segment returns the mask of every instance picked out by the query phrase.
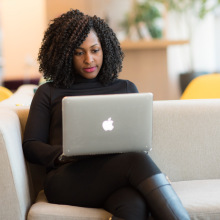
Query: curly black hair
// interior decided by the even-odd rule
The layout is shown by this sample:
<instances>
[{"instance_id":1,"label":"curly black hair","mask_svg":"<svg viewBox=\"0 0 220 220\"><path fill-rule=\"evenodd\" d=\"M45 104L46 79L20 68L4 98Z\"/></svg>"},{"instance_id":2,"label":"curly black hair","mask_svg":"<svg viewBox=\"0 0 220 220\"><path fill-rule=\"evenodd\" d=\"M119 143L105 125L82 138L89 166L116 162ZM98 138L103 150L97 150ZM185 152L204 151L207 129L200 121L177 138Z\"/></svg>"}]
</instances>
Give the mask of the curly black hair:
<instances>
[{"instance_id":1,"label":"curly black hair","mask_svg":"<svg viewBox=\"0 0 220 220\"><path fill-rule=\"evenodd\" d=\"M98 37L102 47L103 53L103 63L98 76L99 81L103 84L108 84L118 77L119 72L121 72L124 55L121 49L120 44L114 32L107 24L104 20L96 16L85 15L78 10L72 10L71 10L54 19L45 32L41 47L38 55L39 67L39 71L43 73L45 79L52 82L55 87L70 87L75 81L75 71L73 65L73 58L74 52L85 40L91 29L94 29Z\"/></svg>"}]
</instances>

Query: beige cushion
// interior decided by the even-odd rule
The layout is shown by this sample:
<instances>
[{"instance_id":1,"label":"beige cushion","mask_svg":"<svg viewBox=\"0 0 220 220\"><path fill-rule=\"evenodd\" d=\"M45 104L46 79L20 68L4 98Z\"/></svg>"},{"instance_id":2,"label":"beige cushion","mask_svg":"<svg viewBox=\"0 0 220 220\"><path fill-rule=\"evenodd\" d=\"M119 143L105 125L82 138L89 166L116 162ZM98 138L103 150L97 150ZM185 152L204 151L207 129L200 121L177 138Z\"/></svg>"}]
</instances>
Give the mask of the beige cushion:
<instances>
[{"instance_id":1,"label":"beige cushion","mask_svg":"<svg viewBox=\"0 0 220 220\"><path fill-rule=\"evenodd\" d=\"M184 206L188 212L191 218L191 220L219 220L220 218L220 181L219 179L217 180L202 180L186 181L174 182L172 183L173 187L180 198Z\"/></svg>"},{"instance_id":2,"label":"beige cushion","mask_svg":"<svg viewBox=\"0 0 220 220\"><path fill-rule=\"evenodd\" d=\"M38 195L36 203L32 206L28 214L28 220L108 220L111 215L111 214L102 209L87 208L72 206L64 205L60 205L48 203L44 193L42 190Z\"/></svg>"},{"instance_id":3,"label":"beige cushion","mask_svg":"<svg viewBox=\"0 0 220 220\"><path fill-rule=\"evenodd\" d=\"M220 123L220 119L219 115L220 109L220 99L210 99L208 100L182 100L160 101L155 101L153 107L153 146L150 155L162 171L167 175L168 175L171 181L195 180L208 179L220 179Z\"/></svg>"}]
</instances>

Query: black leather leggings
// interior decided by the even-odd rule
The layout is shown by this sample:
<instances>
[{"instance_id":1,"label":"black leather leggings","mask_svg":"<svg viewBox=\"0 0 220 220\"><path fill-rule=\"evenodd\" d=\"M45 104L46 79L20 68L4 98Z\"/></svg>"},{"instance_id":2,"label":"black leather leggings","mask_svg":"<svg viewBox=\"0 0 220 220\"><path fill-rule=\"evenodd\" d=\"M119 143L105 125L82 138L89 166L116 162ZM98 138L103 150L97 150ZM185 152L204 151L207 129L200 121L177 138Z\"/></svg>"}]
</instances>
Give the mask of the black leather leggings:
<instances>
[{"instance_id":1,"label":"black leather leggings","mask_svg":"<svg viewBox=\"0 0 220 220\"><path fill-rule=\"evenodd\" d=\"M86 158L74 163L68 163L50 172L47 177L45 183L45 193L49 202L59 204L63 204L87 207L103 208L118 217L128 220L145 220L148 213L148 210L145 202L141 194L137 191L136 186L145 179L161 172L149 156L145 153L124 153L126 154L103 155Z\"/></svg>"}]
</instances>

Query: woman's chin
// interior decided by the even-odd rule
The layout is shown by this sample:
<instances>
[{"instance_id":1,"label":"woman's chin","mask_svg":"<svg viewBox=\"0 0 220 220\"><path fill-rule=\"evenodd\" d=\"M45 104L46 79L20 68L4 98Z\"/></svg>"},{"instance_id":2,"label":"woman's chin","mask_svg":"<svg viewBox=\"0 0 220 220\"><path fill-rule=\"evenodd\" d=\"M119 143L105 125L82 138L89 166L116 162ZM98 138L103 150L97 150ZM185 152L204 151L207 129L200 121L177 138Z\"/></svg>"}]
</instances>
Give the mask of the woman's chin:
<instances>
[{"instance_id":1,"label":"woman's chin","mask_svg":"<svg viewBox=\"0 0 220 220\"><path fill-rule=\"evenodd\" d=\"M95 73L93 73L89 72L91 73L87 73L79 74L84 78L89 79L93 79L97 77L98 73L93 72Z\"/></svg>"}]
</instances>

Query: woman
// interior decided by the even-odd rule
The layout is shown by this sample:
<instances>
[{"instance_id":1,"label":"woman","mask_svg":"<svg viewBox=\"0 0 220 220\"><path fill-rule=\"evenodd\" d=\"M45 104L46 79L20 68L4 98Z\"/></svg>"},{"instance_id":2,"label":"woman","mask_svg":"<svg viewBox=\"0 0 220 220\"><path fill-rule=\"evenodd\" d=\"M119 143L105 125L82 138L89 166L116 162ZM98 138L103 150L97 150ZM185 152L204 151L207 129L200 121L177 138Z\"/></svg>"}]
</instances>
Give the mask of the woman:
<instances>
[{"instance_id":1,"label":"woman","mask_svg":"<svg viewBox=\"0 0 220 220\"><path fill-rule=\"evenodd\" d=\"M189 219L188 215L169 183L156 165L146 153L135 153L113 154L99 156L66 158L62 157L62 123L61 100L65 96L134 93L138 92L136 86L130 81L117 79L118 75L122 68L123 53L119 43L114 33L102 19L85 15L77 10L71 10L52 21L45 33L38 57L41 71L49 82L44 84L39 87L33 99L25 131L23 145L24 153L27 160L33 163L41 164L47 168L47 175L44 188L47 199L50 203L64 204L87 207L98 207L103 208L114 215L111 219L140 220L148 219L149 213L156 219Z\"/></svg>"}]
</instances>

